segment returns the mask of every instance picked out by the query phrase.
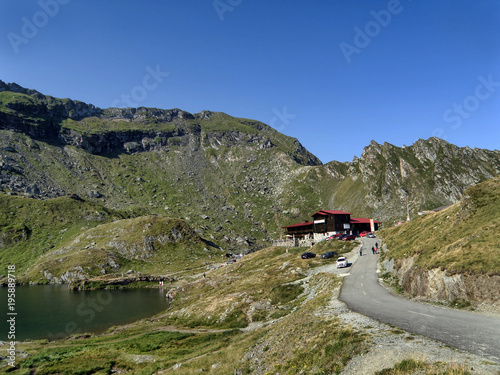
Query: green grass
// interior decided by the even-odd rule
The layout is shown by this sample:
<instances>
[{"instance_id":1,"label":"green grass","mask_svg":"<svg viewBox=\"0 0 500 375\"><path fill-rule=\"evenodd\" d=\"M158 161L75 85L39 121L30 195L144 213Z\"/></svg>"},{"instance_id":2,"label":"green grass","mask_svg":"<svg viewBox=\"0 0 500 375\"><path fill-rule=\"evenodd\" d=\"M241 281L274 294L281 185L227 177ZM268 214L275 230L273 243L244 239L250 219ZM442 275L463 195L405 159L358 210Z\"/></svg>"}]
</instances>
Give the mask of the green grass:
<instances>
[{"instance_id":1,"label":"green grass","mask_svg":"<svg viewBox=\"0 0 500 375\"><path fill-rule=\"evenodd\" d=\"M402 361L395 364L393 368L389 368L375 372L375 375L395 375L414 374L437 375L468 375L471 373L463 366L439 362L433 363L428 363L410 358Z\"/></svg>"},{"instance_id":2,"label":"green grass","mask_svg":"<svg viewBox=\"0 0 500 375\"><path fill-rule=\"evenodd\" d=\"M299 285L295 284L288 284L286 285L278 285L272 288L269 295L272 305L285 304L292 301L296 298L303 292L303 288Z\"/></svg>"},{"instance_id":3,"label":"green grass","mask_svg":"<svg viewBox=\"0 0 500 375\"><path fill-rule=\"evenodd\" d=\"M111 210L99 204L87 201L79 200L68 197L62 197L44 201L27 198L6 195L0 193L0 267L5 269L8 264L16 264L16 271L20 275L42 255L77 235L82 229L96 226L104 222L125 217L123 213Z\"/></svg>"},{"instance_id":4,"label":"green grass","mask_svg":"<svg viewBox=\"0 0 500 375\"><path fill-rule=\"evenodd\" d=\"M165 122L157 123L148 123L148 122L139 124L123 120L113 121L115 120L107 120L96 117L89 117L76 121L77 120L67 119L63 120L61 124L63 130L72 130L86 136L105 134L111 132L125 132L132 131L151 132L152 134L155 132L162 132L166 133L173 132L176 130L175 124Z\"/></svg>"},{"instance_id":5,"label":"green grass","mask_svg":"<svg viewBox=\"0 0 500 375\"><path fill-rule=\"evenodd\" d=\"M461 273L467 273L493 275L500 275L500 237L496 234L500 233L500 178L496 177L468 189L462 201L440 212L419 217L398 227L383 230L382 235L389 251L387 255L391 258L399 259L416 256L416 265L425 269L438 268L447 270L448 274Z\"/></svg>"},{"instance_id":6,"label":"green grass","mask_svg":"<svg viewBox=\"0 0 500 375\"><path fill-rule=\"evenodd\" d=\"M129 269L146 274L172 274L190 269L199 269L202 273L206 264L218 261L223 254L220 250L208 245L195 233L193 229L182 220L155 216L142 216L137 218L120 220L100 225L82 232L76 237L62 244L35 263L26 275L27 279L37 280L42 271L49 271L54 277L59 277L68 270L81 266L90 276L99 276L103 267L107 273L120 275ZM111 260L120 268L113 268Z\"/></svg>"},{"instance_id":7,"label":"green grass","mask_svg":"<svg viewBox=\"0 0 500 375\"><path fill-rule=\"evenodd\" d=\"M354 249L360 243L357 241L341 241L334 239L333 240L323 241L317 243L309 250L318 255L318 256L325 253L329 251L333 251L340 255L348 253ZM337 258L334 257L329 259L330 260L336 261Z\"/></svg>"},{"instance_id":8,"label":"green grass","mask_svg":"<svg viewBox=\"0 0 500 375\"><path fill-rule=\"evenodd\" d=\"M304 263L300 256L300 249L286 253L283 248L268 248L246 256L235 264L225 266L208 273L206 278L186 278L172 285L175 290L179 287L172 305L169 309L155 317L124 327L114 327L102 335L87 337L76 337L61 341L49 342L45 340L19 344L19 349L26 350L30 355L26 358L18 361L19 373L103 374L115 371L129 371L135 374L150 374L160 370L167 370L178 364L182 364L175 372L181 374L191 374L210 370L217 363L217 373L232 373L236 368L248 373L254 365L245 355L253 350L259 350L262 341L269 342L262 358L269 370L277 363L291 373L299 373L293 369L318 366L324 371L343 368L349 359L358 354L365 348L365 339L363 335L346 328L333 317L317 314L331 298L332 290L339 287L339 279L329 274L317 274L308 281L317 294L306 301L303 297L304 286L295 282L305 277L307 270L316 267L315 263ZM270 314L280 311L281 315L277 325L246 332L236 329L246 326L250 319L255 321L271 319ZM319 348L312 359L307 355L314 344ZM250 313L250 307L259 305L266 307ZM282 350L286 355L279 355Z\"/></svg>"}]
</instances>

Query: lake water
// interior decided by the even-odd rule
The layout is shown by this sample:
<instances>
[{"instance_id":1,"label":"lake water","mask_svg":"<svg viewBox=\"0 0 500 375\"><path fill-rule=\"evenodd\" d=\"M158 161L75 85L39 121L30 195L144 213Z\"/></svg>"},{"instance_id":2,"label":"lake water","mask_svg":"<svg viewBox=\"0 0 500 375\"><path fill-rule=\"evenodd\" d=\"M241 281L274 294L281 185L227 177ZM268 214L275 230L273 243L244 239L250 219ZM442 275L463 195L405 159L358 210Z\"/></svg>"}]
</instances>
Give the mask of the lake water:
<instances>
[{"instance_id":1,"label":"lake water","mask_svg":"<svg viewBox=\"0 0 500 375\"><path fill-rule=\"evenodd\" d=\"M55 339L78 333L89 332L100 333L112 326L125 324L149 317L167 309L166 289L129 289L86 291L70 291L66 285L45 285L41 286L16 286L15 311L16 315L9 315L8 306L8 291L6 287L0 287L0 311L2 315L0 319L0 341L9 341L8 336L11 328L8 319L15 318L15 337L17 341L42 338Z\"/></svg>"}]
</instances>

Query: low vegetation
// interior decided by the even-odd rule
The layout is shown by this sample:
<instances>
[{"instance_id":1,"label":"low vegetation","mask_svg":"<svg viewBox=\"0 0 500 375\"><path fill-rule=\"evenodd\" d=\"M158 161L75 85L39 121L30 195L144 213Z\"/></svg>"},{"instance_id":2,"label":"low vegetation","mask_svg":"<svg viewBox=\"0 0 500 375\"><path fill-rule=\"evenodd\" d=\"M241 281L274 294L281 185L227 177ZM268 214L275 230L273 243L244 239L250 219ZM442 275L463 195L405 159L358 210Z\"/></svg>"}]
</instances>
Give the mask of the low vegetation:
<instances>
[{"instance_id":1,"label":"low vegetation","mask_svg":"<svg viewBox=\"0 0 500 375\"><path fill-rule=\"evenodd\" d=\"M375 375L399 375L414 374L437 375L467 375L472 374L463 366L438 362L436 363L428 363L424 361L412 359L407 359L395 364L393 368L381 370L376 372Z\"/></svg>"},{"instance_id":2,"label":"low vegetation","mask_svg":"<svg viewBox=\"0 0 500 375\"><path fill-rule=\"evenodd\" d=\"M43 201L29 198L6 195L0 193L0 267L6 270L8 264L15 264L19 273L23 272L42 255L74 237L82 231L110 221L127 217L126 213L109 209L100 204L83 200L75 196L71 197L62 197Z\"/></svg>"},{"instance_id":3,"label":"low vegetation","mask_svg":"<svg viewBox=\"0 0 500 375\"><path fill-rule=\"evenodd\" d=\"M320 273L311 278L307 277L308 270L326 263L318 259L300 259L301 248L288 249L273 247L250 254L233 264L225 264L203 276L183 278L170 286L177 292L170 308L157 316L126 327L113 327L104 334L90 337L76 336L66 340L50 342L44 340L19 344L18 348L30 354L19 361L13 373L28 374L104 374L114 372L128 372L136 374L148 374L175 369L177 374L194 374L204 370L232 374L238 368L242 374L259 373L334 373L342 370L350 359L366 350L367 344L364 335L340 324L336 318L322 311L332 297L332 291L339 288L341 282L331 274Z\"/></svg>"},{"instance_id":4,"label":"low vegetation","mask_svg":"<svg viewBox=\"0 0 500 375\"><path fill-rule=\"evenodd\" d=\"M383 230L382 235L389 251L387 255L391 258L396 259L415 257L415 265L426 269L439 268L447 270L449 274L460 273L471 273L491 275L500 275L500 238L498 234L500 230L500 177L485 181L468 189L462 201L436 213L418 217L411 221L397 227Z\"/></svg>"},{"instance_id":5,"label":"low vegetation","mask_svg":"<svg viewBox=\"0 0 500 375\"><path fill-rule=\"evenodd\" d=\"M174 274L187 269L197 269L221 260L224 255L222 251L200 238L188 224L182 220L155 216L142 216L137 218L120 220L100 225L84 231L74 238L62 244L40 258L34 266L29 269L24 278L42 283L50 281L44 275L47 271L54 277L59 277L69 270L77 269L89 276L99 276L103 274L108 274L116 276L123 276L129 269L135 272L157 275Z\"/></svg>"},{"instance_id":6,"label":"low vegetation","mask_svg":"<svg viewBox=\"0 0 500 375\"><path fill-rule=\"evenodd\" d=\"M320 255L330 251L336 252L338 255L349 253L354 247L359 245L359 241L341 241L334 239L333 240L321 241L315 244L310 250L312 252L318 255ZM329 258L335 260L338 258Z\"/></svg>"}]
</instances>

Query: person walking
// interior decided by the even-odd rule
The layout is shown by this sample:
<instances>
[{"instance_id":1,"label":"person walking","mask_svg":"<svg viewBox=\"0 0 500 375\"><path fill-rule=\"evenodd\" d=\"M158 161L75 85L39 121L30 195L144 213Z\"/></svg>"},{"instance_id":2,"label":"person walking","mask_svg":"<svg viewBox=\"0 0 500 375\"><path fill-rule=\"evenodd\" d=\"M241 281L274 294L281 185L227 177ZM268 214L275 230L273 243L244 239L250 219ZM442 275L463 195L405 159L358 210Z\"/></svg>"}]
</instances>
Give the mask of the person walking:
<instances>
[{"instance_id":1,"label":"person walking","mask_svg":"<svg viewBox=\"0 0 500 375\"><path fill-rule=\"evenodd\" d=\"M363 245L360 246L359 255L362 256Z\"/></svg>"}]
</instances>

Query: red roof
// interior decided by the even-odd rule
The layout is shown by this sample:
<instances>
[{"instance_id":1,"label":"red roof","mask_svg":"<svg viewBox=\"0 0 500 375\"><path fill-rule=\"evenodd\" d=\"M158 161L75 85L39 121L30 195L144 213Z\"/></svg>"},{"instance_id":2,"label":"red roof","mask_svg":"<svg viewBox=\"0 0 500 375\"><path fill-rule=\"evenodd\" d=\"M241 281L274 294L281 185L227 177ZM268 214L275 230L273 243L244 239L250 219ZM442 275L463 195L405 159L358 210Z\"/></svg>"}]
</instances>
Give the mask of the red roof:
<instances>
[{"instance_id":1,"label":"red roof","mask_svg":"<svg viewBox=\"0 0 500 375\"><path fill-rule=\"evenodd\" d=\"M329 215L327 214L336 215L350 215L351 213L343 211L337 210L321 210L317 212L316 212L312 215L311 216L318 214L325 216Z\"/></svg>"},{"instance_id":2,"label":"red roof","mask_svg":"<svg viewBox=\"0 0 500 375\"><path fill-rule=\"evenodd\" d=\"M350 221L350 223L365 223L369 224L370 222L370 218L351 218ZM374 223L381 223L380 221L374 220Z\"/></svg>"},{"instance_id":3,"label":"red roof","mask_svg":"<svg viewBox=\"0 0 500 375\"><path fill-rule=\"evenodd\" d=\"M307 222L305 223L300 223L294 224L287 226L281 228L292 228L306 226L312 226L313 224L313 222Z\"/></svg>"}]
</instances>

